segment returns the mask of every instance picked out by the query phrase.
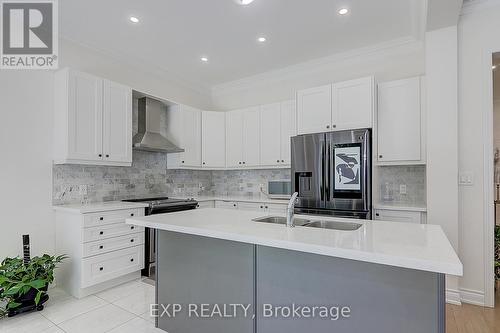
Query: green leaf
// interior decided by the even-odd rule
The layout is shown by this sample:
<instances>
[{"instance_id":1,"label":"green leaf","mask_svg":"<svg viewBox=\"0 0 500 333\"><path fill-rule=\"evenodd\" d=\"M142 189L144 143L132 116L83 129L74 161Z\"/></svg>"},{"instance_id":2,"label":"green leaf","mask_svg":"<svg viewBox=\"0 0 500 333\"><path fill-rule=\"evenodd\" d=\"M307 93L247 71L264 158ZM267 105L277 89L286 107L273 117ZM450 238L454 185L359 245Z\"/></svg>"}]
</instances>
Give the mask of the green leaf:
<instances>
[{"instance_id":1,"label":"green leaf","mask_svg":"<svg viewBox=\"0 0 500 333\"><path fill-rule=\"evenodd\" d=\"M41 279L37 279L39 280L35 280L28 283L29 285L30 286L36 289L40 289L46 286L46 281Z\"/></svg>"},{"instance_id":2,"label":"green leaf","mask_svg":"<svg viewBox=\"0 0 500 333\"><path fill-rule=\"evenodd\" d=\"M18 307L23 304L19 303L16 302L12 301L8 303L7 308L8 309L13 309Z\"/></svg>"},{"instance_id":3,"label":"green leaf","mask_svg":"<svg viewBox=\"0 0 500 333\"><path fill-rule=\"evenodd\" d=\"M35 304L38 305L40 301L40 299L43 293L42 291L38 291L35 298Z\"/></svg>"}]
</instances>

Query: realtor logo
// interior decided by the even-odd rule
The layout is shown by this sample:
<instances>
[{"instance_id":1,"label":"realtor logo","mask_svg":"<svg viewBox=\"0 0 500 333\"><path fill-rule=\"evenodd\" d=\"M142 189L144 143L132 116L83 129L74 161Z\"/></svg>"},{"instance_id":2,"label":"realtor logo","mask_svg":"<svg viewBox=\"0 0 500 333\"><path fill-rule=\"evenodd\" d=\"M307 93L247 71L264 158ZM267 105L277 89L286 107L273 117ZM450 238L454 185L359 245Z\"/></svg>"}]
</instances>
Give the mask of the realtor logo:
<instances>
[{"instance_id":1,"label":"realtor logo","mask_svg":"<svg viewBox=\"0 0 500 333\"><path fill-rule=\"evenodd\" d=\"M2 21L1 28L2 28L1 57L0 68L5 69L56 69L58 65L57 53L58 49L57 22L57 0L35 0L27 1L5 0L1 2L1 12L0 16Z\"/></svg>"}]
</instances>

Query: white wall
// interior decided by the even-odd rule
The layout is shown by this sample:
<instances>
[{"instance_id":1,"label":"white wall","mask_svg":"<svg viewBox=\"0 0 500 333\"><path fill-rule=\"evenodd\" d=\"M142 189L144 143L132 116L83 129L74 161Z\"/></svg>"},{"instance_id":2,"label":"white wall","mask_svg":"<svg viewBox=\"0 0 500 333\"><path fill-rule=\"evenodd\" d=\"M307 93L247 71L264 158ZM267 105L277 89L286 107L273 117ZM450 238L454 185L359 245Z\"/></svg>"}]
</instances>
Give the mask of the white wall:
<instances>
[{"instance_id":1,"label":"white wall","mask_svg":"<svg viewBox=\"0 0 500 333\"><path fill-rule=\"evenodd\" d=\"M54 227L52 211L52 128L53 106L53 73L47 71L25 70L1 70L0 75L0 114L2 127L0 131L0 155L2 159L0 166L0 207L2 214L0 225L0 258L22 254L21 235L27 233L31 235L33 254L54 251ZM164 98L204 108L209 107L211 102L208 92L200 92L184 86L161 75L148 72L142 68L118 61L103 54L67 41L60 41L60 67L67 66L126 84L136 89Z\"/></svg>"},{"instance_id":2,"label":"white wall","mask_svg":"<svg viewBox=\"0 0 500 333\"><path fill-rule=\"evenodd\" d=\"M427 148L427 223L441 225L451 243L457 252L459 248L458 225L458 145L457 141L458 135L458 105L457 42L457 26L426 32L426 47L425 60L426 64L427 118L426 132ZM455 296L455 301L458 301L458 278L447 277L447 290L452 292Z\"/></svg>"},{"instance_id":3,"label":"white wall","mask_svg":"<svg viewBox=\"0 0 500 333\"><path fill-rule=\"evenodd\" d=\"M459 172L472 172L474 177L474 184L470 186L459 186L460 244L460 256L464 264L464 277L460 280L461 288L465 293L478 302L484 301L485 281L485 267L494 263L485 263L485 254L483 248L485 240L484 230L485 224L484 205L486 193L484 186L485 174L485 153L483 145L485 138L485 126L494 126L487 116L491 116L492 100L488 100L488 91L491 98L491 76L489 81L487 76L491 74L491 52L500 51L500 40L498 36L500 29L500 5L494 5L467 12L461 17L459 25ZM492 207L493 203L487 203Z\"/></svg>"},{"instance_id":4,"label":"white wall","mask_svg":"<svg viewBox=\"0 0 500 333\"><path fill-rule=\"evenodd\" d=\"M54 252L54 227L51 208L52 196L52 168L51 155L53 88L52 84L53 73L45 71L12 71L2 70L0 74L0 114L2 126L0 133L0 155L2 159L0 166L0 174L2 179L0 183L0 209L2 213L0 225L0 261L6 256L22 255L22 234L30 234L33 254L39 254L43 252Z\"/></svg>"},{"instance_id":5,"label":"white wall","mask_svg":"<svg viewBox=\"0 0 500 333\"><path fill-rule=\"evenodd\" d=\"M370 75L374 75L379 82L420 75L424 73L424 43L410 39L404 39L390 42L347 52L273 71L236 81L215 86L212 91L213 104L215 109L228 110L249 106L274 102L295 98L296 90Z\"/></svg>"}]
</instances>

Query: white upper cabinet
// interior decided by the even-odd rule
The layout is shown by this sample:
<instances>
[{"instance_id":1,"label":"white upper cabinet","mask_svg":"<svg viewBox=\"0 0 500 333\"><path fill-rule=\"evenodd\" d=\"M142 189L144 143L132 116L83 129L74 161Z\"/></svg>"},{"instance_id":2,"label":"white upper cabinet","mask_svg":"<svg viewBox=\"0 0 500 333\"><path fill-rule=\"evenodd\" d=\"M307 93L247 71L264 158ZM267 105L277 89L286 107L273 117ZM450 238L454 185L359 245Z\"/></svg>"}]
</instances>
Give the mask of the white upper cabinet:
<instances>
[{"instance_id":1,"label":"white upper cabinet","mask_svg":"<svg viewBox=\"0 0 500 333\"><path fill-rule=\"evenodd\" d=\"M132 162L132 92L130 88L87 74L67 69L56 72L55 81L54 156L54 163L59 164L69 163L76 164L82 164L130 166Z\"/></svg>"},{"instance_id":2,"label":"white upper cabinet","mask_svg":"<svg viewBox=\"0 0 500 333\"><path fill-rule=\"evenodd\" d=\"M422 123L421 100L421 84L420 77L416 77L407 79L378 84L378 161L382 162L421 161L423 156L422 147Z\"/></svg>"},{"instance_id":3,"label":"white upper cabinet","mask_svg":"<svg viewBox=\"0 0 500 333\"><path fill-rule=\"evenodd\" d=\"M374 81L373 77L367 77L333 84L332 89L332 129L337 130L345 130L361 128L371 128L373 123L374 97Z\"/></svg>"},{"instance_id":4,"label":"white upper cabinet","mask_svg":"<svg viewBox=\"0 0 500 333\"><path fill-rule=\"evenodd\" d=\"M273 104L263 105L260 107L261 119L261 164L263 165L270 166L279 165L281 160L281 132L279 126L281 123L281 103L275 103Z\"/></svg>"},{"instance_id":5,"label":"white upper cabinet","mask_svg":"<svg viewBox=\"0 0 500 333\"><path fill-rule=\"evenodd\" d=\"M265 105L261 106L261 165L266 166L283 166L290 165L290 138L296 134L295 115L295 102L291 100L283 102Z\"/></svg>"},{"instance_id":6,"label":"white upper cabinet","mask_svg":"<svg viewBox=\"0 0 500 333\"><path fill-rule=\"evenodd\" d=\"M109 161L126 163L132 161L132 145L129 143L132 142L132 92L131 88L106 80L104 82L104 110L103 135L104 159Z\"/></svg>"},{"instance_id":7,"label":"white upper cabinet","mask_svg":"<svg viewBox=\"0 0 500 333\"><path fill-rule=\"evenodd\" d=\"M329 131L331 126L332 118L332 92L331 85L327 85L318 87L297 91L297 112L298 134L303 134Z\"/></svg>"},{"instance_id":8,"label":"white upper cabinet","mask_svg":"<svg viewBox=\"0 0 500 333\"><path fill-rule=\"evenodd\" d=\"M202 167L211 168L224 168L225 166L225 112L203 111L202 114Z\"/></svg>"},{"instance_id":9,"label":"white upper cabinet","mask_svg":"<svg viewBox=\"0 0 500 333\"><path fill-rule=\"evenodd\" d=\"M254 107L243 110L243 165L247 167L252 167L260 165L260 116L259 107Z\"/></svg>"},{"instance_id":10,"label":"white upper cabinet","mask_svg":"<svg viewBox=\"0 0 500 333\"><path fill-rule=\"evenodd\" d=\"M260 116L257 108L254 107L246 109L226 112L226 166L230 168L239 167L246 167L259 166L260 162Z\"/></svg>"},{"instance_id":11,"label":"white upper cabinet","mask_svg":"<svg viewBox=\"0 0 500 333\"><path fill-rule=\"evenodd\" d=\"M292 164L291 163L291 138L297 134L296 123L296 104L294 100L290 100L281 103L281 122L280 120L281 128L281 159L280 163L288 165Z\"/></svg>"},{"instance_id":12,"label":"white upper cabinet","mask_svg":"<svg viewBox=\"0 0 500 333\"><path fill-rule=\"evenodd\" d=\"M361 128L371 128L373 125L374 103L374 79L372 77L358 79L297 91L297 130L298 134L304 134L340 130L345 130Z\"/></svg>"},{"instance_id":13,"label":"white upper cabinet","mask_svg":"<svg viewBox=\"0 0 500 333\"><path fill-rule=\"evenodd\" d=\"M181 153L173 153L167 154L167 168L171 169L176 168L189 168L193 167L197 168L201 167L201 117L202 111L192 107L184 105L175 105L169 107L167 111L167 135L170 140L179 147L185 150Z\"/></svg>"},{"instance_id":14,"label":"white upper cabinet","mask_svg":"<svg viewBox=\"0 0 500 333\"><path fill-rule=\"evenodd\" d=\"M231 111L226 113L226 167L239 167L243 166L243 122L243 111Z\"/></svg>"}]
</instances>

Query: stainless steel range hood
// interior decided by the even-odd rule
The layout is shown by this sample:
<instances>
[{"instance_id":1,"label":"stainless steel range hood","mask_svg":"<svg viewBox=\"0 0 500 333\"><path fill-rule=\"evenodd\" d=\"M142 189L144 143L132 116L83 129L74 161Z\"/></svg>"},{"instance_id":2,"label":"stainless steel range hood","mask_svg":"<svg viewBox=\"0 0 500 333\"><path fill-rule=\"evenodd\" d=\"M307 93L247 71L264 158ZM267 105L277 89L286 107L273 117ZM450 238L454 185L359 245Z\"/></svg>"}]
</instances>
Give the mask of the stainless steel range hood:
<instances>
[{"instance_id":1,"label":"stainless steel range hood","mask_svg":"<svg viewBox=\"0 0 500 333\"><path fill-rule=\"evenodd\" d=\"M148 97L143 97L138 99L138 132L133 139L133 149L156 152L175 153L184 152L184 150L178 147L160 133L161 115L162 112L166 112L166 106L161 101Z\"/></svg>"}]
</instances>

